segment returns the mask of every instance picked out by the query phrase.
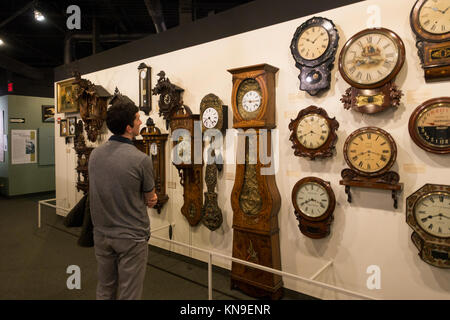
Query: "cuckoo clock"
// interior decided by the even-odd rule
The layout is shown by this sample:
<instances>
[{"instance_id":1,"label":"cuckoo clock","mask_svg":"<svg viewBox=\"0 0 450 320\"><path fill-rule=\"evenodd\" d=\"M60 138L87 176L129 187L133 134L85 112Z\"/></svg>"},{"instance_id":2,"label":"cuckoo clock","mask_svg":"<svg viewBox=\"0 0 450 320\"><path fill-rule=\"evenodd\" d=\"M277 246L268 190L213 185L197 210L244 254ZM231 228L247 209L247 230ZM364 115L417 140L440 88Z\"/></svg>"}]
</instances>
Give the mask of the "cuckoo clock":
<instances>
[{"instance_id":1,"label":"cuckoo clock","mask_svg":"<svg viewBox=\"0 0 450 320\"><path fill-rule=\"evenodd\" d=\"M159 107L159 116L163 116L166 121L166 128L168 128L170 121L172 117L183 105L181 93L185 90L171 83L169 79L165 77L165 73L166 72L162 71L158 74L159 78L156 85L152 90L152 94L160 96L158 101Z\"/></svg>"}]
</instances>

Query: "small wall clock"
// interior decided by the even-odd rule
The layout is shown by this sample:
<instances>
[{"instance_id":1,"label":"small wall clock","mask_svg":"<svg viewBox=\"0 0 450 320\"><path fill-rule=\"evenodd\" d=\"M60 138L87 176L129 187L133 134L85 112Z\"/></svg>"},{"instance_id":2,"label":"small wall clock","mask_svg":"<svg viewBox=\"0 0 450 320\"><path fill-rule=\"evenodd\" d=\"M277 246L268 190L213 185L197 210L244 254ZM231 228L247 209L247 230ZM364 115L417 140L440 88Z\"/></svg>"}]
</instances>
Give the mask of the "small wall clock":
<instances>
[{"instance_id":1,"label":"small wall clock","mask_svg":"<svg viewBox=\"0 0 450 320\"><path fill-rule=\"evenodd\" d=\"M403 42L397 34L390 30L383 28L366 29L356 34L349 39L344 46L340 54L339 61L339 70L345 81L349 83L351 87L347 89L341 100L344 104L345 109L353 108L356 111L363 113L376 113L384 110L389 107L396 107L400 104L401 92L393 82L395 77L398 73L403 65L405 58L405 50Z\"/></svg>"},{"instance_id":2,"label":"small wall clock","mask_svg":"<svg viewBox=\"0 0 450 320\"><path fill-rule=\"evenodd\" d=\"M425 184L424 186L409 196L406 200L406 222L414 231L410 237L418 249L420 258L431 265L444 268L450 268L450 185Z\"/></svg>"},{"instance_id":3,"label":"small wall clock","mask_svg":"<svg viewBox=\"0 0 450 320\"><path fill-rule=\"evenodd\" d=\"M344 158L350 169L344 169L341 173L342 179L339 184L346 186L345 191L348 196L348 202L352 202L350 190L350 186L391 190L394 203L394 208L397 208L397 196L396 192L402 190L402 185L398 183L400 178L398 173L389 170L395 162L397 153L396 145L391 135L382 129L375 127L364 127L353 132L346 140L344 146Z\"/></svg>"},{"instance_id":4,"label":"small wall clock","mask_svg":"<svg viewBox=\"0 0 450 320\"><path fill-rule=\"evenodd\" d=\"M295 210L294 213L299 223L299 230L305 235L311 238L317 239L326 237L330 232L330 225L333 220L333 214L336 202L334 193L330 185L330 183L316 177L307 177L298 181L295 185L292 191L292 202Z\"/></svg>"},{"instance_id":5,"label":"small wall clock","mask_svg":"<svg viewBox=\"0 0 450 320\"><path fill-rule=\"evenodd\" d=\"M145 63L141 63L138 67L139 79L139 109L149 116L149 112L152 110L151 93L151 67L147 66Z\"/></svg>"},{"instance_id":6,"label":"small wall clock","mask_svg":"<svg viewBox=\"0 0 450 320\"><path fill-rule=\"evenodd\" d=\"M300 81L300 90L305 91L314 96L321 91L329 89L330 83L330 72L334 65L334 60L339 38L339 34L332 21L321 17L313 17L299 26L294 34L290 47L293 57L296 62L296 67L301 71L298 77Z\"/></svg>"},{"instance_id":7,"label":"small wall clock","mask_svg":"<svg viewBox=\"0 0 450 320\"><path fill-rule=\"evenodd\" d=\"M224 133L228 127L228 107L222 104L222 101L214 94L210 93L204 97L201 101L200 106L200 117L202 124L202 130L203 132L208 129L217 129Z\"/></svg>"},{"instance_id":8,"label":"small wall clock","mask_svg":"<svg viewBox=\"0 0 450 320\"><path fill-rule=\"evenodd\" d=\"M410 16L410 21L411 27L417 38L416 46L418 49L418 54L420 58L426 81L437 80L444 80L450 78L450 0L418 0L412 8Z\"/></svg>"},{"instance_id":9,"label":"small wall clock","mask_svg":"<svg viewBox=\"0 0 450 320\"><path fill-rule=\"evenodd\" d=\"M335 145L337 141L337 136L336 132L340 124L334 118L330 118L324 109L314 106L309 106L298 113L297 118L290 121L289 128L292 132L290 138L293 144L292 148L296 151L293 153L297 156L308 157L312 160L319 158L331 157L335 149Z\"/></svg>"},{"instance_id":10,"label":"small wall clock","mask_svg":"<svg viewBox=\"0 0 450 320\"><path fill-rule=\"evenodd\" d=\"M428 100L424 102L415 109L409 120L409 133L413 141L421 148L429 152L439 154L450 154L450 97L441 97Z\"/></svg>"}]
</instances>

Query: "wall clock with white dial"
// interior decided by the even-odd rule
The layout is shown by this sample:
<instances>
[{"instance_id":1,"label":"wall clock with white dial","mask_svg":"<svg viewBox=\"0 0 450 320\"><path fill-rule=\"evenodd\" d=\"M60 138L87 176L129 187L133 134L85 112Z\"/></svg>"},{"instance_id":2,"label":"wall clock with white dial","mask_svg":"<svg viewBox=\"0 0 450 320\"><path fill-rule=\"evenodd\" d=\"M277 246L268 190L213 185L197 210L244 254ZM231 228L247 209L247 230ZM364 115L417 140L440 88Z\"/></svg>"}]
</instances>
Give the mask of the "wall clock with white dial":
<instances>
[{"instance_id":1,"label":"wall clock with white dial","mask_svg":"<svg viewBox=\"0 0 450 320\"><path fill-rule=\"evenodd\" d=\"M151 67L147 66L145 63L141 63L138 67L139 79L139 109L143 111L147 116L152 109L151 92Z\"/></svg>"},{"instance_id":2,"label":"wall clock with white dial","mask_svg":"<svg viewBox=\"0 0 450 320\"><path fill-rule=\"evenodd\" d=\"M334 153L337 136L336 132L339 126L339 124L335 118L330 118L324 109L314 106L310 106L298 112L297 118L290 121L289 128L291 131L290 141L294 144L292 146L295 156L308 157L312 160L319 158L331 157Z\"/></svg>"},{"instance_id":3,"label":"wall clock with white dial","mask_svg":"<svg viewBox=\"0 0 450 320\"><path fill-rule=\"evenodd\" d=\"M202 131L205 131L207 129L217 129L223 133L224 133L228 127L228 107L222 104L222 101L214 94L210 93L204 97L201 101L200 106L200 117L202 124Z\"/></svg>"},{"instance_id":4,"label":"wall clock with white dial","mask_svg":"<svg viewBox=\"0 0 450 320\"><path fill-rule=\"evenodd\" d=\"M298 181L293 188L292 193L292 202L295 210L294 213L299 223L299 228L302 233L309 237L317 239L325 237L330 234L330 225L333 220L333 214L336 202L334 193L330 185L330 183L316 177L307 177Z\"/></svg>"}]
</instances>

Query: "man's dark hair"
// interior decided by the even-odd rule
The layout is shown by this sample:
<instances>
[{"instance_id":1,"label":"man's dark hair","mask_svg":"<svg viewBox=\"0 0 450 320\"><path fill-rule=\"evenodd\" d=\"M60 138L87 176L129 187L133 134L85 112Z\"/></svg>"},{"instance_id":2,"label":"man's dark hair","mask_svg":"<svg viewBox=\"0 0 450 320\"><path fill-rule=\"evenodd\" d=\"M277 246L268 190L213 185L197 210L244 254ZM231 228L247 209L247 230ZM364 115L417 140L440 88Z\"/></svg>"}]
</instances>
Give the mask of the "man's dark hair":
<instances>
[{"instance_id":1,"label":"man's dark hair","mask_svg":"<svg viewBox=\"0 0 450 320\"><path fill-rule=\"evenodd\" d=\"M127 125L133 127L136 114L139 110L137 106L130 102L124 102L119 100L119 101L113 104L107 111L106 123L108 128L113 134L120 135L124 134L126 129Z\"/></svg>"}]
</instances>

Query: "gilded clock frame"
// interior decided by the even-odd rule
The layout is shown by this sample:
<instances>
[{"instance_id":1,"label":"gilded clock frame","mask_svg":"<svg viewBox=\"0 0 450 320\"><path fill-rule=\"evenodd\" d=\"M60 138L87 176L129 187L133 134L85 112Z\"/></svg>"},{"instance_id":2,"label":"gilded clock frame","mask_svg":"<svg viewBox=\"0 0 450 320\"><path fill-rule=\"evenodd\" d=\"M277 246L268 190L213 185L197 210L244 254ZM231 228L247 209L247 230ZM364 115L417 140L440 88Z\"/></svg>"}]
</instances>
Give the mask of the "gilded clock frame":
<instances>
[{"instance_id":1,"label":"gilded clock frame","mask_svg":"<svg viewBox=\"0 0 450 320\"><path fill-rule=\"evenodd\" d=\"M204 97L201 101L200 106L200 119L202 127L202 132L208 129L204 126L203 119L203 114L206 109L211 108L215 109L218 113L218 121L216 126L210 129L216 129L224 133L228 127L228 107L222 104L222 102L219 97L214 94L210 93Z\"/></svg>"}]
</instances>

